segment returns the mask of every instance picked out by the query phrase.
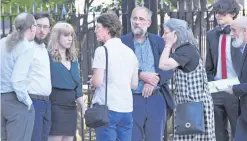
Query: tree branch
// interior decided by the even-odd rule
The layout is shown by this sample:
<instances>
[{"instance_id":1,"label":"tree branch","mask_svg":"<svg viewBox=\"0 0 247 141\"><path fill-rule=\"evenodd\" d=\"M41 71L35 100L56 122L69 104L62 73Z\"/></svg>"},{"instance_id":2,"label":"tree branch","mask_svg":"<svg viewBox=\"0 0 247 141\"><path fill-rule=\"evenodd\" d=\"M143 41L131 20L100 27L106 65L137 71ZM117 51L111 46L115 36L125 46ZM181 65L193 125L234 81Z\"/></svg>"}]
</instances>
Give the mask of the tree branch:
<instances>
[{"instance_id":1,"label":"tree branch","mask_svg":"<svg viewBox=\"0 0 247 141\"><path fill-rule=\"evenodd\" d=\"M88 7L90 7L94 0L92 0L88 3Z\"/></svg>"}]
</instances>

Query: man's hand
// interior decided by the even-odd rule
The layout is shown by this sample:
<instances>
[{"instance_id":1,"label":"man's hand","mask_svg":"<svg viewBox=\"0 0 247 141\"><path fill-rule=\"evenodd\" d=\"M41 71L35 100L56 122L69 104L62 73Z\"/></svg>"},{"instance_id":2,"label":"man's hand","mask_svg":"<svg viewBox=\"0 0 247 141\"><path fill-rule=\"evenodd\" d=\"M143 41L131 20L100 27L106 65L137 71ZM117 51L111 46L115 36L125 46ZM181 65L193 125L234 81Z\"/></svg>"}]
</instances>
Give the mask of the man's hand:
<instances>
[{"instance_id":1,"label":"man's hand","mask_svg":"<svg viewBox=\"0 0 247 141\"><path fill-rule=\"evenodd\" d=\"M28 111L31 110L32 105L31 105L29 106L28 107Z\"/></svg>"},{"instance_id":2,"label":"man's hand","mask_svg":"<svg viewBox=\"0 0 247 141\"><path fill-rule=\"evenodd\" d=\"M226 93L233 94L232 86L228 86L229 89L225 91L228 92Z\"/></svg>"},{"instance_id":3,"label":"man's hand","mask_svg":"<svg viewBox=\"0 0 247 141\"><path fill-rule=\"evenodd\" d=\"M154 86L150 84L146 83L145 82L144 87L142 91L142 96L146 98L152 95L152 94L154 90L155 86Z\"/></svg>"},{"instance_id":4,"label":"man's hand","mask_svg":"<svg viewBox=\"0 0 247 141\"><path fill-rule=\"evenodd\" d=\"M160 79L157 73L149 72L141 72L140 75L140 79L144 81L144 82L154 86L157 86L158 82L159 84Z\"/></svg>"}]
</instances>

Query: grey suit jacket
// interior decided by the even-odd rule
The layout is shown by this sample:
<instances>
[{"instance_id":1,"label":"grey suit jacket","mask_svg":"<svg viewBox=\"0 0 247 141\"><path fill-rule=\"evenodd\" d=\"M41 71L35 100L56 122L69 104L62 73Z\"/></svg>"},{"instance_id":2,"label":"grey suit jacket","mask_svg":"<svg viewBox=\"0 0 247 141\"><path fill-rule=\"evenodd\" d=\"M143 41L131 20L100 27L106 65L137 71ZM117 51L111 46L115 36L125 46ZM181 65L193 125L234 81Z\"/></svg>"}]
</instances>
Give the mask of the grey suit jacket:
<instances>
[{"instance_id":1,"label":"grey suit jacket","mask_svg":"<svg viewBox=\"0 0 247 141\"><path fill-rule=\"evenodd\" d=\"M207 43L207 47L206 64L206 71L207 73L208 81L213 81L217 71L218 55L219 50L218 46L219 44L219 40L220 34L216 31L218 30L213 29L207 33L207 39L206 37ZM239 48L237 48L231 47L231 53L232 63L236 73L237 74L239 73L241 61L241 56L242 56Z\"/></svg>"}]
</instances>

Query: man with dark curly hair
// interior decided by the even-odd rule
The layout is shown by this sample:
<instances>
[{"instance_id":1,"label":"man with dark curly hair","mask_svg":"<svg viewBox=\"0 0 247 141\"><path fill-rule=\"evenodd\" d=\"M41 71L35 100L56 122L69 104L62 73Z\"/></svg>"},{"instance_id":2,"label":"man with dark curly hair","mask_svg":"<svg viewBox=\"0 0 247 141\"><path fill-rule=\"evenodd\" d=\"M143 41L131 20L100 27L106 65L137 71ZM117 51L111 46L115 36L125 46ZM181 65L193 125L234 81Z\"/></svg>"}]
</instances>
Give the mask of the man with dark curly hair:
<instances>
[{"instance_id":1,"label":"man with dark curly hair","mask_svg":"<svg viewBox=\"0 0 247 141\"><path fill-rule=\"evenodd\" d=\"M237 16L239 12L240 8L238 3L234 0L217 0L213 5L213 9L215 12L218 25L207 33L207 47L206 68L208 81L212 81L237 77L239 71L241 59L241 53L238 49L233 47L231 43L232 41L230 34L230 24ZM212 93L212 96L214 104L215 119L215 123L216 141L228 141L229 139L227 127L228 119L231 126L232 136L234 137L238 115L238 105L239 101L237 96L229 95L225 92L219 92L215 93Z\"/></svg>"}]
</instances>

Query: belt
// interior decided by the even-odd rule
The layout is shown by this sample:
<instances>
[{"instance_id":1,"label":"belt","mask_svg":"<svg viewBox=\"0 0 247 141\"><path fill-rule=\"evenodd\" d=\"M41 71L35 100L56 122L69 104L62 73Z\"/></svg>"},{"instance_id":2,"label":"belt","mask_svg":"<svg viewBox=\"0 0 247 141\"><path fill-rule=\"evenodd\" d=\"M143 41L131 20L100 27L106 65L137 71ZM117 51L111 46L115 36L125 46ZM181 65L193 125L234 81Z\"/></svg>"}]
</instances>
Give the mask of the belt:
<instances>
[{"instance_id":1,"label":"belt","mask_svg":"<svg viewBox=\"0 0 247 141\"><path fill-rule=\"evenodd\" d=\"M33 98L34 99L48 101L49 100L49 96L45 96L32 94L29 94L30 98Z\"/></svg>"},{"instance_id":2,"label":"belt","mask_svg":"<svg viewBox=\"0 0 247 141\"><path fill-rule=\"evenodd\" d=\"M152 95L161 94L160 89L155 89L152 93ZM133 93L133 95L142 95L142 93Z\"/></svg>"}]
</instances>

